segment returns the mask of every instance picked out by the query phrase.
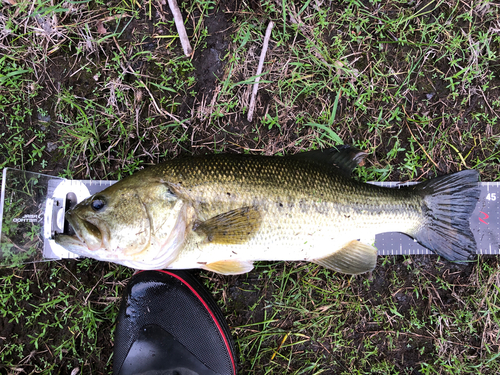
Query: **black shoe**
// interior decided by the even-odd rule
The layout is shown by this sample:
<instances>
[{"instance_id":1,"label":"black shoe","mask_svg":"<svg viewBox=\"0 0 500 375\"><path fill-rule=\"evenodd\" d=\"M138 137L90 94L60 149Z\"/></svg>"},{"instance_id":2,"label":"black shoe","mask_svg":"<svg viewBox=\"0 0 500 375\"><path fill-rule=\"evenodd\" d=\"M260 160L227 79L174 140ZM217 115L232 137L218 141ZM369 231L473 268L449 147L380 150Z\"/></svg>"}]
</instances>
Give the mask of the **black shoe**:
<instances>
[{"instance_id":1,"label":"black shoe","mask_svg":"<svg viewBox=\"0 0 500 375\"><path fill-rule=\"evenodd\" d=\"M120 375L216 375L236 375L235 349L229 328L217 304L200 282L187 271L164 271L142 271L133 276L125 290L118 317L115 337L113 375Z\"/></svg>"}]
</instances>

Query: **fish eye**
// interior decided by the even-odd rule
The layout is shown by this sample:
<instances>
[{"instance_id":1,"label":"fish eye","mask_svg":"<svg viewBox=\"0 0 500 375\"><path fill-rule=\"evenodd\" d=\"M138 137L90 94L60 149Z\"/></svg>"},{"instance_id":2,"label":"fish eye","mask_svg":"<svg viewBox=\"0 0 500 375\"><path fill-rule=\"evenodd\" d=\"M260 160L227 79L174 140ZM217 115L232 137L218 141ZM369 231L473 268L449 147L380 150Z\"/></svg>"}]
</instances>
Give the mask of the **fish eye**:
<instances>
[{"instance_id":1,"label":"fish eye","mask_svg":"<svg viewBox=\"0 0 500 375\"><path fill-rule=\"evenodd\" d=\"M91 202L91 206L94 211L99 211L103 209L105 207L106 203L102 198L97 197Z\"/></svg>"}]
</instances>

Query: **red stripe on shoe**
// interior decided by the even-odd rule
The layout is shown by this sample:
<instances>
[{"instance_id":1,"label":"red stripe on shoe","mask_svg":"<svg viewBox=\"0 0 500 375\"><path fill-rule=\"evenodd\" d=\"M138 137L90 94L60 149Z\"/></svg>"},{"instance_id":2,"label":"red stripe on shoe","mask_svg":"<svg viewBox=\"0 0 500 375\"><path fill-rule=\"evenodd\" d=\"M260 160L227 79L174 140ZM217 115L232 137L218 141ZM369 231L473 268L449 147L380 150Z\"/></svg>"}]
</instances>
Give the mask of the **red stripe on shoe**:
<instances>
[{"instance_id":1,"label":"red stripe on shoe","mask_svg":"<svg viewBox=\"0 0 500 375\"><path fill-rule=\"evenodd\" d=\"M230 345L229 344L222 328L208 305L192 286L185 280L179 276L173 273L169 272L165 270L155 270L161 272L162 272L176 278L189 288L202 304L209 313L217 327L223 339L230 357L233 370L233 374L236 375L236 368ZM136 272L136 274L145 271L141 270Z\"/></svg>"}]
</instances>

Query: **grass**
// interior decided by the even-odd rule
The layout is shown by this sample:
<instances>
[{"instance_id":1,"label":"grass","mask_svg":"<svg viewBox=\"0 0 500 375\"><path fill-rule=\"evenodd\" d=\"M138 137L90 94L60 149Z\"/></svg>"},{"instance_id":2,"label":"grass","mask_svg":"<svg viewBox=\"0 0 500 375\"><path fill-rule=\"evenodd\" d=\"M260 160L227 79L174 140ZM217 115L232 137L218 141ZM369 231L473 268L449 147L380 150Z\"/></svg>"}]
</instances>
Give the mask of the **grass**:
<instances>
[{"instance_id":1,"label":"grass","mask_svg":"<svg viewBox=\"0 0 500 375\"><path fill-rule=\"evenodd\" d=\"M425 257L402 266L399 260L387 258L371 277L355 278L340 276L316 266L286 264L277 271L275 265L261 265L258 270L259 274L274 273L280 276L267 281L264 288L254 286L260 282L251 277L238 279L236 284L245 290L242 299L255 301L261 308L250 305L250 322L236 327L236 334L239 339L242 363L249 373L382 373L440 373L448 368L453 373L496 373L499 369L494 361L498 356L498 308L490 303L497 298L498 287L494 287L491 278L498 278L498 267L492 268L487 262L478 264L468 280L462 280L457 274L450 276L450 269L433 258ZM483 351L482 361L470 353ZM482 335L488 331L492 334L490 341ZM486 328L485 322L493 324ZM448 270L443 274L443 266ZM497 290L492 294L490 288Z\"/></svg>"},{"instance_id":2,"label":"grass","mask_svg":"<svg viewBox=\"0 0 500 375\"><path fill-rule=\"evenodd\" d=\"M191 59L184 57L168 7L157 2L110 1L106 2L24 0L4 3L0 16L0 168L13 167L67 177L91 179L121 178L149 164L180 155L220 152L252 152L283 155L343 143L353 144L369 153L366 165L355 172L359 180L419 180L471 167L479 170L484 181L500 181L500 101L498 4L488 1L356 1L328 2L314 1L233 3L225 0L179 2L196 55ZM200 273L226 315L238 345L241 374L428 374L499 373L499 312L500 270L497 258L484 256L468 266L456 266L432 256L381 258L373 274L349 278L307 263L260 263L251 274L231 277ZM0 372L15 373L104 373L111 372L113 327L121 292L132 271L123 267L89 260L69 260L0 269ZM246 122L251 89L268 20L275 22L260 86L253 123Z\"/></svg>"}]
</instances>

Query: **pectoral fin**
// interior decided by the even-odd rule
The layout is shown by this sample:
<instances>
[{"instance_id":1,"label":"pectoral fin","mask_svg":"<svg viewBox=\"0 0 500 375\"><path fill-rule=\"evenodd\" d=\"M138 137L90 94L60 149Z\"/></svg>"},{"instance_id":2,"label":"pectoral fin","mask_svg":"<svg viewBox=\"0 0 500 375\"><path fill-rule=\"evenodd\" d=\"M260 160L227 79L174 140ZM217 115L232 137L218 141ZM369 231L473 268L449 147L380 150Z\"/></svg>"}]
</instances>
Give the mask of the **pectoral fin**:
<instances>
[{"instance_id":1,"label":"pectoral fin","mask_svg":"<svg viewBox=\"0 0 500 375\"><path fill-rule=\"evenodd\" d=\"M374 247L355 240L353 240L331 255L323 258L311 260L315 263L332 270L343 273L352 275L364 273L372 270L375 268L377 259L377 249Z\"/></svg>"},{"instance_id":2,"label":"pectoral fin","mask_svg":"<svg viewBox=\"0 0 500 375\"><path fill-rule=\"evenodd\" d=\"M226 275L235 275L245 273L251 271L253 268L253 261L229 260L223 260L221 261L213 262L202 266L201 268L218 273Z\"/></svg>"},{"instance_id":3,"label":"pectoral fin","mask_svg":"<svg viewBox=\"0 0 500 375\"><path fill-rule=\"evenodd\" d=\"M208 242L219 244L239 244L247 242L255 233L259 229L261 222L261 216L259 211L254 207L245 207L229 211L211 218L203 222L196 222L192 228L196 233L203 232L206 236Z\"/></svg>"}]
</instances>

